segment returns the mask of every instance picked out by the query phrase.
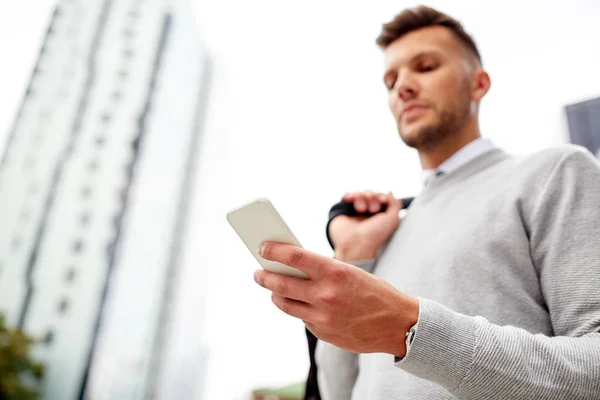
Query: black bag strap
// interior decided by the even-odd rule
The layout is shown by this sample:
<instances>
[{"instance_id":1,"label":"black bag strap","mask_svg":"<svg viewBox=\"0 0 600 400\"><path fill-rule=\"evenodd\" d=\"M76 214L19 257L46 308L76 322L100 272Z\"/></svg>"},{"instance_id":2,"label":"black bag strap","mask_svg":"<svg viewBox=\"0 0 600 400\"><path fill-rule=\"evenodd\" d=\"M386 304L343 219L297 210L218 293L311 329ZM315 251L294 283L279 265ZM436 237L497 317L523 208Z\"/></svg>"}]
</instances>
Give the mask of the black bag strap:
<instances>
[{"instance_id":1,"label":"black bag strap","mask_svg":"<svg viewBox=\"0 0 600 400\"><path fill-rule=\"evenodd\" d=\"M329 218L326 227L326 236L329 243L332 249L334 249L334 246L329 234L329 226L332 220L336 217L340 215L355 216L360 216L369 217L375 214L373 214L368 212L360 213L355 209L353 203L344 201L341 201L332 206L329 212ZM409 197L400 199L402 203L402 209L407 209L410 205L414 199L414 197ZM385 212L388 206L384 204L379 212Z\"/></svg>"}]
</instances>

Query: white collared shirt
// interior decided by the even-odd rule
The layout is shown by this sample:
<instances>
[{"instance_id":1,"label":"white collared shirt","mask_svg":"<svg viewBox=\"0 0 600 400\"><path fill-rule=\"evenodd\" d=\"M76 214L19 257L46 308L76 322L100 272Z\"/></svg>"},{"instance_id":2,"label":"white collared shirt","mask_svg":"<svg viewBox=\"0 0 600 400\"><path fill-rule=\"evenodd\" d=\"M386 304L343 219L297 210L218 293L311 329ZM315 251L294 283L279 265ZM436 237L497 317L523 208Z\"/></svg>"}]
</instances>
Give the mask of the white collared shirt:
<instances>
[{"instance_id":1,"label":"white collared shirt","mask_svg":"<svg viewBox=\"0 0 600 400\"><path fill-rule=\"evenodd\" d=\"M480 137L464 146L441 164L435 169L429 169L423 170L422 176L423 178L423 183L425 184L435 175L440 172L444 174L450 173L477 157L495 149L495 146L490 139L485 139Z\"/></svg>"}]
</instances>

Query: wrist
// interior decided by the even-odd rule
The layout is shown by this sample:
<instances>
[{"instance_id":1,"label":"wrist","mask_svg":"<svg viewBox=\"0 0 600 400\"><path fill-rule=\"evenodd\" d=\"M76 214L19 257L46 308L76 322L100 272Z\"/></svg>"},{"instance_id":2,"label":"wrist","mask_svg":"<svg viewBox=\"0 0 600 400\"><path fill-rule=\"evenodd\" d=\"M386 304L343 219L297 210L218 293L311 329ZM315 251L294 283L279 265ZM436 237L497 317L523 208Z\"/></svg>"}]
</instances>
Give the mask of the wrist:
<instances>
[{"instance_id":1,"label":"wrist","mask_svg":"<svg viewBox=\"0 0 600 400\"><path fill-rule=\"evenodd\" d=\"M336 246L334 258L341 261L346 262L364 260L375 259L377 256L378 249L365 248L365 247L358 245L339 245L341 246Z\"/></svg>"},{"instance_id":2,"label":"wrist","mask_svg":"<svg viewBox=\"0 0 600 400\"><path fill-rule=\"evenodd\" d=\"M396 322L393 327L393 334L388 336L394 340L390 345L390 349L389 353L395 356L396 359L401 359L405 357L407 352L407 338L411 329L417 324L419 315L419 300L408 296L402 295L404 298L402 301L403 305L398 308L398 310L402 310L397 314Z\"/></svg>"}]
</instances>

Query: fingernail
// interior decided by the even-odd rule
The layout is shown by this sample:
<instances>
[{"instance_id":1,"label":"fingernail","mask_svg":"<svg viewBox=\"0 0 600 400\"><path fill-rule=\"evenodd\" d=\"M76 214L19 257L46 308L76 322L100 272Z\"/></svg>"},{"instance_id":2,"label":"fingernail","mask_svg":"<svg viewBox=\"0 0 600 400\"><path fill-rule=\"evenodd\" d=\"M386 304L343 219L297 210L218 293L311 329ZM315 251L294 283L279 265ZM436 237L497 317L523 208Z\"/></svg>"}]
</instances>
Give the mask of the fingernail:
<instances>
[{"instance_id":1,"label":"fingernail","mask_svg":"<svg viewBox=\"0 0 600 400\"><path fill-rule=\"evenodd\" d=\"M259 245L258 252L260 256L263 256L264 249L265 245L266 244L262 243Z\"/></svg>"},{"instance_id":2,"label":"fingernail","mask_svg":"<svg viewBox=\"0 0 600 400\"><path fill-rule=\"evenodd\" d=\"M256 283L259 283L259 271L257 271L259 270L255 271L254 276L253 276Z\"/></svg>"}]
</instances>

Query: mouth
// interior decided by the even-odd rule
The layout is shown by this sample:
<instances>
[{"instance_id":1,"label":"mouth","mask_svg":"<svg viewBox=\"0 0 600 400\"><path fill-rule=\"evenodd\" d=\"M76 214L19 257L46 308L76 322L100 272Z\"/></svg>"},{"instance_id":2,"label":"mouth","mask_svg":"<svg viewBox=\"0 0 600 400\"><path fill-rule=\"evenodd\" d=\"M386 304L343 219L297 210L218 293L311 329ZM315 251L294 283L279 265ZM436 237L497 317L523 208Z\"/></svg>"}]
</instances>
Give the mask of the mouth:
<instances>
[{"instance_id":1,"label":"mouth","mask_svg":"<svg viewBox=\"0 0 600 400\"><path fill-rule=\"evenodd\" d=\"M425 105L418 104L414 104L406 107L402 110L400 117L406 121L407 122L416 118L422 114L428 107Z\"/></svg>"}]
</instances>

